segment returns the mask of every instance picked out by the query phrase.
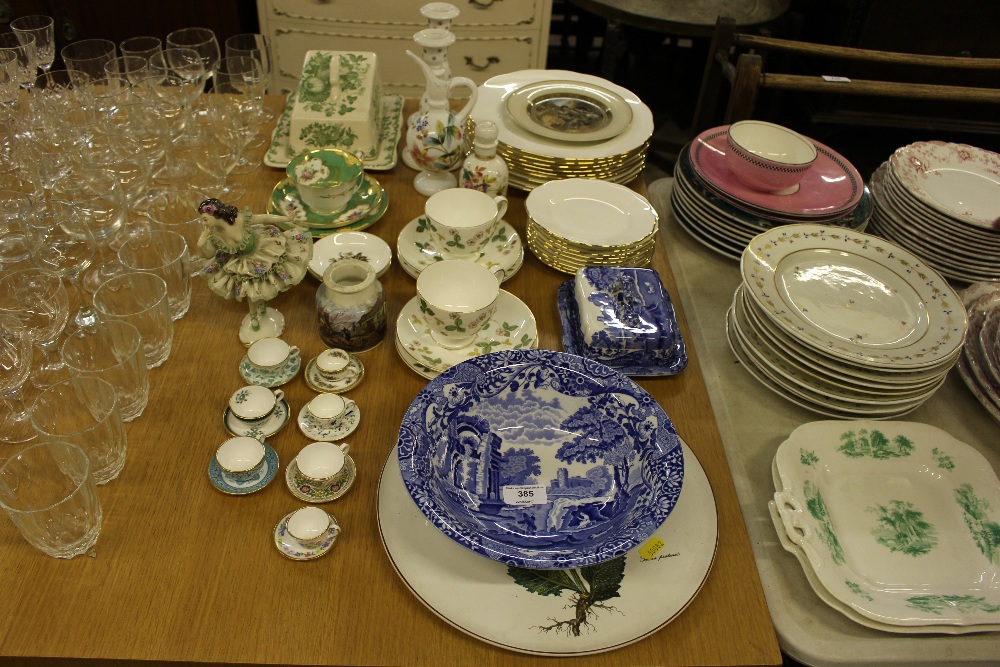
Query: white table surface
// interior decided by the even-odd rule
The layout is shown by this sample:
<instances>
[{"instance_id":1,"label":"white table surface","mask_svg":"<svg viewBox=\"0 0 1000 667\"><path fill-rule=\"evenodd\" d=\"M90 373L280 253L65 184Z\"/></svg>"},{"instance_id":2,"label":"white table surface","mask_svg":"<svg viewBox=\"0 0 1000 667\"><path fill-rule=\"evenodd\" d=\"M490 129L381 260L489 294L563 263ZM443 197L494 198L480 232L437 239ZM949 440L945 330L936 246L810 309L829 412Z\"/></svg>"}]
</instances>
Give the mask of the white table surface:
<instances>
[{"instance_id":1,"label":"white table surface","mask_svg":"<svg viewBox=\"0 0 1000 667\"><path fill-rule=\"evenodd\" d=\"M777 448L795 428L807 422L828 419L798 406L767 389L742 368L729 347L725 332L726 313L740 280L738 262L717 253L692 238L674 221L668 204L673 178L664 178L649 184L649 199L661 216L661 226L669 259L681 293L669 295L680 300L687 315L730 466L765 593L782 650L793 659L808 665L937 665L956 662L965 665L1000 665L1000 633L953 635L908 635L887 633L861 626L825 604L812 590L796 558L781 547L767 507L774 493L770 465ZM1000 471L1000 427L976 400L953 369L943 387L922 406L901 419L935 425L982 452L996 471Z\"/></svg>"}]
</instances>

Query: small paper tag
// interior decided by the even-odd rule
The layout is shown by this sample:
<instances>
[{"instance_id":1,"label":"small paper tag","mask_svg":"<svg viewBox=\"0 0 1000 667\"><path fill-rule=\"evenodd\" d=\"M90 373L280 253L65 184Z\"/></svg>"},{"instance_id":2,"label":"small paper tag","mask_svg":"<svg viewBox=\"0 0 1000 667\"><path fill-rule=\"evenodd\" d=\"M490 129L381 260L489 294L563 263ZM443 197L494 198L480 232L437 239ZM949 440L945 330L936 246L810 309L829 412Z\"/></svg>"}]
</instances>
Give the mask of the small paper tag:
<instances>
[{"instance_id":1,"label":"small paper tag","mask_svg":"<svg viewBox=\"0 0 1000 667\"><path fill-rule=\"evenodd\" d=\"M654 536L641 547L639 551L641 557L645 560L652 560L661 549L665 546L665 542L661 539Z\"/></svg>"},{"instance_id":2,"label":"small paper tag","mask_svg":"<svg viewBox=\"0 0 1000 667\"><path fill-rule=\"evenodd\" d=\"M502 492L504 503L510 505L524 505L547 504L547 498L546 487L542 485L510 485L503 487Z\"/></svg>"},{"instance_id":3,"label":"small paper tag","mask_svg":"<svg viewBox=\"0 0 1000 667\"><path fill-rule=\"evenodd\" d=\"M823 75L822 77L825 81L834 82L850 82L850 78L839 76Z\"/></svg>"}]
</instances>

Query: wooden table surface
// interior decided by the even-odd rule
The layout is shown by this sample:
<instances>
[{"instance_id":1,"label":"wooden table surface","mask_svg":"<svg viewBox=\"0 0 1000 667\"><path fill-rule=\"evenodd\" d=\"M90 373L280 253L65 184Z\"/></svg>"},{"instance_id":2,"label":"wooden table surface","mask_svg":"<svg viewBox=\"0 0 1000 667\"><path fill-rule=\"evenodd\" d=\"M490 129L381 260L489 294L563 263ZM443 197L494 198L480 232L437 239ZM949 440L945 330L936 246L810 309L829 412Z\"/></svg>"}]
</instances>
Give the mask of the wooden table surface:
<instances>
[{"instance_id":1,"label":"wooden table surface","mask_svg":"<svg viewBox=\"0 0 1000 667\"><path fill-rule=\"evenodd\" d=\"M128 426L128 459L120 478L99 489L105 518L95 558L51 559L28 545L9 521L0 522L0 664L20 664L20 656L44 658L31 664L65 665L69 658L104 661L321 665L459 665L560 664L569 660L525 656L489 646L451 627L422 605L397 576L384 551L377 528L376 499L379 473L393 446L404 411L426 381L407 368L397 356L391 337L398 310L415 294L413 280L395 263L382 279L387 295L390 327L386 343L360 355L368 373L360 386L347 393L362 409L361 425L348 439L360 476L349 494L324 506L334 514L344 530L331 552L315 561L295 562L284 558L273 545L272 529L282 515L300 506L279 477L263 490L241 498L222 494L210 484L206 470L217 446L228 437L221 420L229 395L243 383L237 367L245 352L236 335L246 304L221 300L196 278L191 312L176 323L172 353L165 365L152 371L150 401L145 413ZM651 637L613 652L571 659L575 665L779 665L781 659L731 477L686 320L674 298L690 357L688 368L676 377L637 380L660 402L707 472L718 507L720 533L716 560L704 588L683 613ZM541 348L561 349L555 289L567 276L545 266L528 252L523 268L503 286L526 302L537 318ZM272 303L288 318L284 339L300 347L304 361L324 349L316 328L313 301L318 281L308 278ZM421 213L424 199L410 186L414 172L400 163L392 171L375 173L391 197L388 212L370 231L394 247L401 227ZM284 172L263 166L244 178L250 192L237 203L263 213L267 196ZM284 467L308 440L291 423L269 440ZM300 375L283 387L294 412L314 395ZM507 218L523 235L525 220L523 193L513 192ZM657 248L654 265L671 295L677 289L662 247ZM281 98L269 96L268 105L279 110Z\"/></svg>"}]
</instances>

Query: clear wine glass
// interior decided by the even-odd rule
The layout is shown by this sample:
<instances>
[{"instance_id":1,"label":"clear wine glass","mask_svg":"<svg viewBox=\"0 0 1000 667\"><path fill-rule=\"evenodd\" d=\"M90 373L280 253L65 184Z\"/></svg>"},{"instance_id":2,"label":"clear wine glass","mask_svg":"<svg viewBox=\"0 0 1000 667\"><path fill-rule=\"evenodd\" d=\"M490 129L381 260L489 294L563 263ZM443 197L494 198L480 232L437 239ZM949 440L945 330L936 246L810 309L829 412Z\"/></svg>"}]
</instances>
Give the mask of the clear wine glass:
<instances>
[{"instance_id":1,"label":"clear wine glass","mask_svg":"<svg viewBox=\"0 0 1000 667\"><path fill-rule=\"evenodd\" d=\"M81 329L90 326L97 321L90 296L83 288L82 278L97 256L97 245L90 228L90 223L84 210L70 202L55 199L36 202L30 215L25 218L25 229L30 257L35 266L54 272L72 285L77 306L73 319L74 324Z\"/></svg>"},{"instance_id":2,"label":"clear wine glass","mask_svg":"<svg viewBox=\"0 0 1000 667\"><path fill-rule=\"evenodd\" d=\"M259 162L248 158L244 149L248 146L256 131L256 120L259 110L263 105L263 77L260 68L255 59L247 57L233 57L221 59L216 75L216 79L211 94L215 95L216 107L220 113L233 121L241 134L241 157L231 173L240 174L248 173L259 167Z\"/></svg>"},{"instance_id":3,"label":"clear wine glass","mask_svg":"<svg viewBox=\"0 0 1000 667\"><path fill-rule=\"evenodd\" d=\"M166 48L191 48L198 52L202 60L207 73L206 80L212 78L221 56L221 51L217 38L211 29L200 27L189 27L173 31L166 36Z\"/></svg>"},{"instance_id":4,"label":"clear wine glass","mask_svg":"<svg viewBox=\"0 0 1000 667\"><path fill-rule=\"evenodd\" d=\"M43 72L47 72L52 67L55 57L55 39L54 22L51 17L44 15L29 15L17 18L10 23L11 31L23 42L27 41L25 36L31 36L34 41L37 65Z\"/></svg>"},{"instance_id":5,"label":"clear wine glass","mask_svg":"<svg viewBox=\"0 0 1000 667\"><path fill-rule=\"evenodd\" d=\"M105 67L108 62L114 60L117 56L117 47L114 42L104 39L84 39L65 45L60 53L67 68L72 74L75 82L101 81L105 75Z\"/></svg>"},{"instance_id":6,"label":"clear wine glass","mask_svg":"<svg viewBox=\"0 0 1000 667\"><path fill-rule=\"evenodd\" d=\"M245 143L245 135L226 104L218 108L214 103L217 96L209 93L207 102L209 110L206 122L196 123L193 133L194 145L193 149L195 162L208 179L204 191L211 196L230 202L240 199L246 192L244 185L231 178L232 171L240 161Z\"/></svg>"},{"instance_id":7,"label":"clear wine glass","mask_svg":"<svg viewBox=\"0 0 1000 667\"><path fill-rule=\"evenodd\" d=\"M257 61L261 69L263 90L266 91L270 83L273 66L271 44L269 36L257 33L244 33L228 37L225 42L225 57L250 57ZM274 119L274 112L268 109L262 105L257 117L258 124L264 124Z\"/></svg>"},{"instance_id":8,"label":"clear wine glass","mask_svg":"<svg viewBox=\"0 0 1000 667\"><path fill-rule=\"evenodd\" d=\"M40 358L34 362L30 381L37 387L48 387L68 377L59 350L59 339L67 324L69 315L69 302L67 290L61 278L55 273L40 268L26 268L0 276L0 313L15 317L27 328L32 341L41 353Z\"/></svg>"},{"instance_id":9,"label":"clear wine glass","mask_svg":"<svg viewBox=\"0 0 1000 667\"><path fill-rule=\"evenodd\" d=\"M208 72L200 55L195 49L183 47L170 47L150 57L148 67L150 74L164 76L176 76L189 81L196 85L199 95L204 89L204 85L208 76Z\"/></svg>"},{"instance_id":10,"label":"clear wine glass","mask_svg":"<svg viewBox=\"0 0 1000 667\"><path fill-rule=\"evenodd\" d=\"M202 93L197 84L178 76L170 75L162 76L154 74L141 80L133 86L133 94L140 100L150 104L156 115L159 126L168 138L166 154L152 174L153 180L158 182L173 183L184 181L197 173L196 167L179 157L170 147L175 147L184 134L189 120L192 102Z\"/></svg>"},{"instance_id":11,"label":"clear wine glass","mask_svg":"<svg viewBox=\"0 0 1000 667\"><path fill-rule=\"evenodd\" d=\"M7 190L0 190L0 272L25 264L29 258L28 247L23 226L23 220L30 214L32 207L30 198L22 192Z\"/></svg>"},{"instance_id":12,"label":"clear wine glass","mask_svg":"<svg viewBox=\"0 0 1000 667\"><path fill-rule=\"evenodd\" d=\"M162 41L159 37L151 36L135 36L124 40L118 45L123 56L135 56L144 58L148 61L154 54L162 51Z\"/></svg>"},{"instance_id":13,"label":"clear wine glass","mask_svg":"<svg viewBox=\"0 0 1000 667\"><path fill-rule=\"evenodd\" d=\"M11 33L0 34L0 49L14 54L17 59L17 76L19 84L22 88L31 88L34 84L38 71L34 36L28 34L22 35Z\"/></svg>"},{"instance_id":14,"label":"clear wine glass","mask_svg":"<svg viewBox=\"0 0 1000 667\"><path fill-rule=\"evenodd\" d=\"M23 394L23 389L31 370L33 355L31 337L26 326L19 320L6 314L0 314L0 396L3 400L0 406L0 442L17 443L29 441L34 437L34 430L31 426L29 417L30 407Z\"/></svg>"}]
</instances>

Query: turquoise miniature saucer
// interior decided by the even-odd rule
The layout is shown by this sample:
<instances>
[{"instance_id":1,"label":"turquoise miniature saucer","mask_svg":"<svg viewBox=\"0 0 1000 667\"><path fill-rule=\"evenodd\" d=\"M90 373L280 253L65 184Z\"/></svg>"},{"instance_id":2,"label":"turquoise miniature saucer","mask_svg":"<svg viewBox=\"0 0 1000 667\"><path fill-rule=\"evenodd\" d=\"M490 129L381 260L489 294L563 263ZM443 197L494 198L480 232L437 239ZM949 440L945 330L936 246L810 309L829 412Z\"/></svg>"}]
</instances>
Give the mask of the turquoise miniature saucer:
<instances>
[{"instance_id":1,"label":"turquoise miniature saucer","mask_svg":"<svg viewBox=\"0 0 1000 667\"><path fill-rule=\"evenodd\" d=\"M244 482L237 482L223 471L214 457L210 461L208 468L209 479L215 488L224 493L232 495L244 495L252 493L264 488L274 479L280 467L277 452L264 442L265 454L265 460L259 475L255 478Z\"/></svg>"},{"instance_id":2,"label":"turquoise miniature saucer","mask_svg":"<svg viewBox=\"0 0 1000 667\"><path fill-rule=\"evenodd\" d=\"M296 354L290 356L281 367L271 370L263 370L253 365L245 355L241 361L239 368L240 375L248 384L263 386L271 388L278 387L292 380L300 370L302 362L300 355Z\"/></svg>"}]
</instances>

